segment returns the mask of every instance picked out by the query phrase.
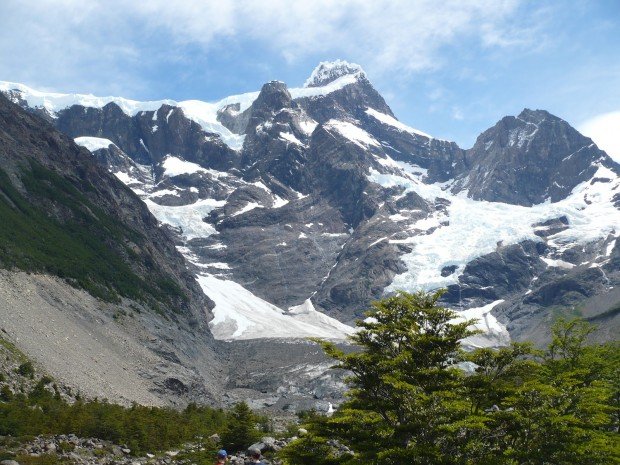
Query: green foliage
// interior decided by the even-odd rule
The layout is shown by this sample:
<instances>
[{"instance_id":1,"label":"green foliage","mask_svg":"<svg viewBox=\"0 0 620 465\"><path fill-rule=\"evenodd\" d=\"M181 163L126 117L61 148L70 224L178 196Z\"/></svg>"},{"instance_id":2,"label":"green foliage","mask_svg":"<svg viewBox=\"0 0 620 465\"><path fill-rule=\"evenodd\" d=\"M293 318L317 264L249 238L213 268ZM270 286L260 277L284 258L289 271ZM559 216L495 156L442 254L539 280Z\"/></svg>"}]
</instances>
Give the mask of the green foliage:
<instances>
[{"instance_id":1,"label":"green foliage","mask_svg":"<svg viewBox=\"0 0 620 465\"><path fill-rule=\"evenodd\" d=\"M177 284L168 277L156 276L149 283L137 275L128 264L128 257L148 268L147 257L138 257L130 247L123 245L120 250L117 244L144 244L144 237L106 213L94 204L67 179L33 161L29 168L25 168L21 178L29 196L42 201L41 205L51 201L62 214L62 219L50 215L46 209L29 201L14 187L6 173L0 169L0 258L0 267L47 272L65 279L71 284L84 289L96 297L113 302L119 301L119 296L147 302L159 301L170 304L177 299L187 299ZM80 186L86 191L93 186Z\"/></svg>"},{"instance_id":2,"label":"green foliage","mask_svg":"<svg viewBox=\"0 0 620 465\"><path fill-rule=\"evenodd\" d=\"M10 355L19 361L27 361L27 358L14 344L0 336L0 346L1 346L8 351Z\"/></svg>"},{"instance_id":3,"label":"green foliage","mask_svg":"<svg viewBox=\"0 0 620 465\"><path fill-rule=\"evenodd\" d=\"M227 415L228 425L221 437L222 443L225 449L230 450L241 450L246 448L260 439L261 433L257 427L258 424L261 420L249 407L246 402L241 402L234 405L232 409Z\"/></svg>"},{"instance_id":4,"label":"green foliage","mask_svg":"<svg viewBox=\"0 0 620 465\"><path fill-rule=\"evenodd\" d=\"M338 362L337 367L350 370L348 399L331 418L314 414L304 418L309 434L292 443L279 454L288 465L311 464L431 464L460 465L611 464L620 461L619 423L620 413L620 349L618 344L592 346L585 344L591 327L581 320L561 321L553 328L553 341L546 352L534 350L531 345L518 343L497 350L480 349L464 354L459 343L471 333L467 328L471 322L454 323L454 313L437 305L440 294L399 294L374 304L366 322L357 323L362 329L352 337L360 350L345 354L332 344L322 342L324 351ZM476 369L468 375L455 366L461 361L470 362ZM348 446L355 454L344 454L337 444Z\"/></svg>"},{"instance_id":5,"label":"green foliage","mask_svg":"<svg viewBox=\"0 0 620 465\"><path fill-rule=\"evenodd\" d=\"M0 389L0 401L4 402L8 402L13 398L13 394L9 387L10 386L4 385Z\"/></svg>"},{"instance_id":6,"label":"green foliage","mask_svg":"<svg viewBox=\"0 0 620 465\"><path fill-rule=\"evenodd\" d=\"M76 446L72 443L65 441L63 441L58 444L57 449L59 452L64 453L70 452L74 450Z\"/></svg>"},{"instance_id":7,"label":"green foliage","mask_svg":"<svg viewBox=\"0 0 620 465\"><path fill-rule=\"evenodd\" d=\"M65 463L71 463L67 460L62 460L55 454L43 454L39 456L25 455L19 455L14 459L21 465L61 465Z\"/></svg>"},{"instance_id":8,"label":"green foliage","mask_svg":"<svg viewBox=\"0 0 620 465\"><path fill-rule=\"evenodd\" d=\"M329 443L330 439L324 433L330 429L328 418L313 411L309 412L302 412L301 418L309 429L308 433L302 437L295 440L279 452L278 456L287 464L302 465L337 465L347 463L351 458L350 454L341 453Z\"/></svg>"},{"instance_id":9,"label":"green foliage","mask_svg":"<svg viewBox=\"0 0 620 465\"><path fill-rule=\"evenodd\" d=\"M129 408L98 401L85 402L77 401L71 406L44 388L44 384L40 381L28 396L20 395L13 396L8 402L0 403L0 436L18 436L48 434L76 434L82 437L95 437L126 445L136 454L166 450L200 437L207 437L228 427L228 417L222 410L193 406L182 411L166 408L147 407L135 405Z\"/></svg>"},{"instance_id":10,"label":"green foliage","mask_svg":"<svg viewBox=\"0 0 620 465\"><path fill-rule=\"evenodd\" d=\"M32 378L34 375L34 368L31 362L29 361L22 363L16 370L16 371L19 375Z\"/></svg>"}]
</instances>

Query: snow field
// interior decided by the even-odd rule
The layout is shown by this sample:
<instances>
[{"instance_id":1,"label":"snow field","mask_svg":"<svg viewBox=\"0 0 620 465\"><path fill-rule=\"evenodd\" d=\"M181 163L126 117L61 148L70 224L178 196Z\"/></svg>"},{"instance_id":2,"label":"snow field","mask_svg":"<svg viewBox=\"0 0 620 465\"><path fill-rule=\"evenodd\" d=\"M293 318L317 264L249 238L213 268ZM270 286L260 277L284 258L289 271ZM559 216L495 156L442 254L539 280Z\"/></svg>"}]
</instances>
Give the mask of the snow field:
<instances>
[{"instance_id":1,"label":"snow field","mask_svg":"<svg viewBox=\"0 0 620 465\"><path fill-rule=\"evenodd\" d=\"M256 296L239 284L228 280L224 280L208 274L200 274L197 279L203 290L216 304L213 310L214 318L209 324L215 338L223 340L237 340L261 338L298 338L317 337L340 340L344 339L355 329L315 310L309 299L297 307L291 307L289 315L281 309Z\"/></svg>"},{"instance_id":2,"label":"snow field","mask_svg":"<svg viewBox=\"0 0 620 465\"><path fill-rule=\"evenodd\" d=\"M407 271L397 276L387 290L429 290L457 283L457 278L469 261L495 251L499 244L506 245L528 240L541 241L540 237L534 234L533 224L566 215L569 221L569 228L550 237L548 242L559 251L573 244L585 244L617 233L620 229L620 215L613 205L613 196L620 191L620 179L607 168L600 166L593 177L613 179L611 182L585 182L576 187L568 198L556 203L547 202L529 207L468 199L465 192L453 195L446 184L423 184L418 167L391 160L389 164L399 164L401 169L401 174L383 174L371 168L369 172L368 179L385 187L402 186L408 191L414 191L427 200L433 201L439 197L450 201L446 215L440 212L431 217L411 224L410 228L429 232L399 241L413 245L413 251L401 257L407 266ZM457 272L445 277L441 277L441 268L456 264ZM557 262L547 262L551 266L559 266Z\"/></svg>"}]
</instances>

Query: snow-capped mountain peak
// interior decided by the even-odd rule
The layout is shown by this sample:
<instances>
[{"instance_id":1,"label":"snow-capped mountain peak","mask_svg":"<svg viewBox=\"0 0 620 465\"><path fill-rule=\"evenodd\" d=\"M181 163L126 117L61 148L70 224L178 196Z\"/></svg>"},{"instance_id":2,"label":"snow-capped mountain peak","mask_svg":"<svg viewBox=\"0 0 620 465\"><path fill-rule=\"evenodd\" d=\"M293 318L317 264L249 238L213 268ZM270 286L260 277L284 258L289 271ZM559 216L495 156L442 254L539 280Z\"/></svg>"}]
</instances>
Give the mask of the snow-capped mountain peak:
<instances>
[{"instance_id":1,"label":"snow-capped mountain peak","mask_svg":"<svg viewBox=\"0 0 620 465\"><path fill-rule=\"evenodd\" d=\"M328 84L343 76L350 75L365 76L365 73L360 65L341 60L336 60L331 62L320 62L318 66L313 71L308 79L304 82L304 87L320 87Z\"/></svg>"},{"instance_id":2,"label":"snow-capped mountain peak","mask_svg":"<svg viewBox=\"0 0 620 465\"><path fill-rule=\"evenodd\" d=\"M288 88L284 82L270 81L259 91L228 97L215 102L187 101L134 102L125 99L39 92L13 83L0 83L0 90L17 103L47 117L48 121L92 151L97 160L140 195L156 218L176 235L180 248L207 295L213 300L211 328L217 339L321 335L343 338L349 332L327 316L348 324L361 315L369 301L393 290L447 287L446 303L458 309L479 309L478 315L511 313L503 320L521 324L517 338L535 328L544 307L566 306L609 291L618 279L620 186L620 167L565 121L545 111L524 109L518 116L506 116L481 134L473 148L466 150L400 123L358 65L340 61L320 63L303 88ZM294 310L311 298L302 315L313 317L306 321ZM608 306L598 304L596 311L607 315ZM268 324L277 319L277 335Z\"/></svg>"}]
</instances>

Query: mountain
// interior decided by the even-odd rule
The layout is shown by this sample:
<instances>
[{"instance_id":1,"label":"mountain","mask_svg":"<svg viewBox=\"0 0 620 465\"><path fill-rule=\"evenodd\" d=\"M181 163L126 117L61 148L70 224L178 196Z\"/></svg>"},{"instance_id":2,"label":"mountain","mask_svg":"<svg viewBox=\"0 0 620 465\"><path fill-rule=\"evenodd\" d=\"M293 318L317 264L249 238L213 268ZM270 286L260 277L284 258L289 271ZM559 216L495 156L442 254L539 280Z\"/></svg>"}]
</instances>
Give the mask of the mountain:
<instances>
[{"instance_id":1,"label":"mountain","mask_svg":"<svg viewBox=\"0 0 620 465\"><path fill-rule=\"evenodd\" d=\"M547 201L558 202L568 197L579 184L591 180L600 165L617 171L617 165L588 138L580 134L565 121L544 111L526 109L519 115L505 117L494 126L481 134L468 154L470 168L458 177L452 192L467 191L470 198L528 206L543 203Z\"/></svg>"},{"instance_id":2,"label":"mountain","mask_svg":"<svg viewBox=\"0 0 620 465\"><path fill-rule=\"evenodd\" d=\"M184 393L197 400L213 401L220 393L214 374L221 370L207 325L213 304L204 294L188 270L169 233L160 227L144 203L119 180L98 165L89 151L81 147L36 116L24 111L0 95L0 291L2 298L0 321L3 332L9 334L31 356L67 385L77 387L86 395L105 397L124 402L136 401L147 404L183 403L178 396ZM187 390L190 385L196 386L190 395Z\"/></svg>"},{"instance_id":3,"label":"mountain","mask_svg":"<svg viewBox=\"0 0 620 465\"><path fill-rule=\"evenodd\" d=\"M400 123L359 65L339 61L320 63L302 88L289 88L279 80L266 83L259 91L225 98L218 102L175 101L137 102L121 98L41 93L19 84L3 83L0 88L12 101L43 116L58 129L91 149L94 157L140 196L164 227L171 232L206 295L215 303L210 329L218 340L250 340L315 335L341 338L352 330L345 325L362 316L370 301L396 289L413 290L446 287L445 303L469 316L478 317L487 335L473 343L493 345L512 339L532 338L543 344L553 317L579 314L600 324L599 339L613 338L619 323L618 307L620 204L620 168L602 151L563 120L544 111L526 109L517 117L508 116L480 135L473 147L467 150Z\"/></svg>"}]
</instances>

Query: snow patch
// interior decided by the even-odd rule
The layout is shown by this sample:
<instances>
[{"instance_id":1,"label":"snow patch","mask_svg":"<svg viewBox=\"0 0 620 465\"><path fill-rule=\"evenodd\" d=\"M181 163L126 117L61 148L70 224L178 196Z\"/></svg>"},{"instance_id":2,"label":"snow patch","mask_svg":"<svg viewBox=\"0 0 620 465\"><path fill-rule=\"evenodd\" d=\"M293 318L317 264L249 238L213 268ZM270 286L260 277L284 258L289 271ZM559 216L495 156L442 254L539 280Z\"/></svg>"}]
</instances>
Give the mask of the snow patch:
<instances>
[{"instance_id":1,"label":"snow patch","mask_svg":"<svg viewBox=\"0 0 620 465\"><path fill-rule=\"evenodd\" d=\"M219 269L223 269L227 270L231 269L229 265L229 264L221 262L215 262L211 263L208 263L203 266L210 267Z\"/></svg>"},{"instance_id":2,"label":"snow patch","mask_svg":"<svg viewBox=\"0 0 620 465\"><path fill-rule=\"evenodd\" d=\"M546 263L549 267L556 267L566 269L570 269L575 267L575 265L573 264L560 259L553 259L544 257L540 257L542 261Z\"/></svg>"},{"instance_id":3,"label":"snow patch","mask_svg":"<svg viewBox=\"0 0 620 465\"><path fill-rule=\"evenodd\" d=\"M327 130L334 130L352 142L365 149L366 149L370 146L380 147L380 143L368 133L362 129L349 122L334 119L330 119L324 126Z\"/></svg>"},{"instance_id":4,"label":"snow patch","mask_svg":"<svg viewBox=\"0 0 620 465\"><path fill-rule=\"evenodd\" d=\"M242 208L231 215L233 217L241 215L256 208L263 208L263 206L255 202L249 202Z\"/></svg>"},{"instance_id":5,"label":"snow patch","mask_svg":"<svg viewBox=\"0 0 620 465\"><path fill-rule=\"evenodd\" d=\"M300 127L302 130L306 135L310 135L318 125L318 123L312 119L304 119L299 122Z\"/></svg>"},{"instance_id":6,"label":"snow patch","mask_svg":"<svg viewBox=\"0 0 620 465\"><path fill-rule=\"evenodd\" d=\"M384 241L388 239L387 237L383 237L377 240L376 240L368 246L368 249L372 248L374 246L379 243Z\"/></svg>"},{"instance_id":7,"label":"snow patch","mask_svg":"<svg viewBox=\"0 0 620 465\"><path fill-rule=\"evenodd\" d=\"M380 112L371 108L368 108L364 111L375 119L384 124L395 128L402 132L406 132L417 135L432 139L433 137L428 134L414 128L407 126L391 116Z\"/></svg>"},{"instance_id":8,"label":"snow patch","mask_svg":"<svg viewBox=\"0 0 620 465\"><path fill-rule=\"evenodd\" d=\"M360 65L354 63L350 63L342 60L336 60L331 62L320 62L318 66L313 70L310 76L304 83L304 88L310 88L319 86L323 86L339 78L347 76L359 76L364 75L364 72Z\"/></svg>"},{"instance_id":9,"label":"snow patch","mask_svg":"<svg viewBox=\"0 0 620 465\"><path fill-rule=\"evenodd\" d=\"M129 186L133 184L142 184L142 182L137 179L132 177L127 173L122 171L118 171L118 172L113 173L118 179L126 185Z\"/></svg>"},{"instance_id":10,"label":"snow patch","mask_svg":"<svg viewBox=\"0 0 620 465\"><path fill-rule=\"evenodd\" d=\"M213 209L223 206L226 202L212 199L202 199L192 204L180 206L167 206L159 205L149 199L144 200L153 215L161 222L180 229L183 236L186 240L208 237L216 232L215 228L202 220L207 216Z\"/></svg>"},{"instance_id":11,"label":"snow patch","mask_svg":"<svg viewBox=\"0 0 620 465\"><path fill-rule=\"evenodd\" d=\"M164 170L164 176L171 177L177 176L185 174L193 174L199 172L205 172L206 169L195 163L189 162L173 156L167 156L163 162L162 167Z\"/></svg>"},{"instance_id":12,"label":"snow patch","mask_svg":"<svg viewBox=\"0 0 620 465\"><path fill-rule=\"evenodd\" d=\"M295 135L289 132L280 132L279 137L279 139L298 145L303 146L304 144L295 137Z\"/></svg>"},{"instance_id":13,"label":"snow patch","mask_svg":"<svg viewBox=\"0 0 620 465\"><path fill-rule=\"evenodd\" d=\"M217 119L217 111L223 107L222 101L215 103L211 103L195 100L190 100L179 102L176 106L182 109L185 116L199 124L206 132L218 134L224 143L234 150L241 150L245 137L245 135L234 134L227 128L222 125ZM252 97L243 97L239 96L241 101Z\"/></svg>"},{"instance_id":14,"label":"snow patch","mask_svg":"<svg viewBox=\"0 0 620 465\"><path fill-rule=\"evenodd\" d=\"M463 342L464 345L472 348L487 347L499 347L508 345L510 342L510 337L506 327L497 320L491 313L492 309L498 305L504 302L504 300L498 300L481 307L467 309L458 313L457 321L463 321L471 319L478 320L469 328L483 331L482 333L466 338Z\"/></svg>"},{"instance_id":15,"label":"snow patch","mask_svg":"<svg viewBox=\"0 0 620 465\"><path fill-rule=\"evenodd\" d=\"M210 274L198 275L197 279L203 290L215 303L215 307L212 311L214 316L209 325L215 338L221 340L241 340L263 338L298 338L317 337L340 340L344 339L353 332L354 328L348 326L315 310L311 303L292 307L288 315L278 307L256 296L239 284L232 281L220 279Z\"/></svg>"},{"instance_id":16,"label":"snow patch","mask_svg":"<svg viewBox=\"0 0 620 465\"><path fill-rule=\"evenodd\" d=\"M178 196L180 195L178 191L177 190L163 189L162 190L156 191L149 195L149 197L155 198L156 197L160 197L165 195L169 195Z\"/></svg>"},{"instance_id":17,"label":"snow patch","mask_svg":"<svg viewBox=\"0 0 620 465\"><path fill-rule=\"evenodd\" d=\"M93 152L97 150L109 148L110 145L115 145L111 140L103 138L93 137L78 137L74 139L76 144L86 148L90 151Z\"/></svg>"},{"instance_id":18,"label":"snow patch","mask_svg":"<svg viewBox=\"0 0 620 465\"><path fill-rule=\"evenodd\" d=\"M610 256L615 246L617 239L615 239L607 245L605 256Z\"/></svg>"},{"instance_id":19,"label":"snow patch","mask_svg":"<svg viewBox=\"0 0 620 465\"><path fill-rule=\"evenodd\" d=\"M275 209L280 208L289 203L289 201L274 194L273 199L273 204L271 208Z\"/></svg>"}]
</instances>

